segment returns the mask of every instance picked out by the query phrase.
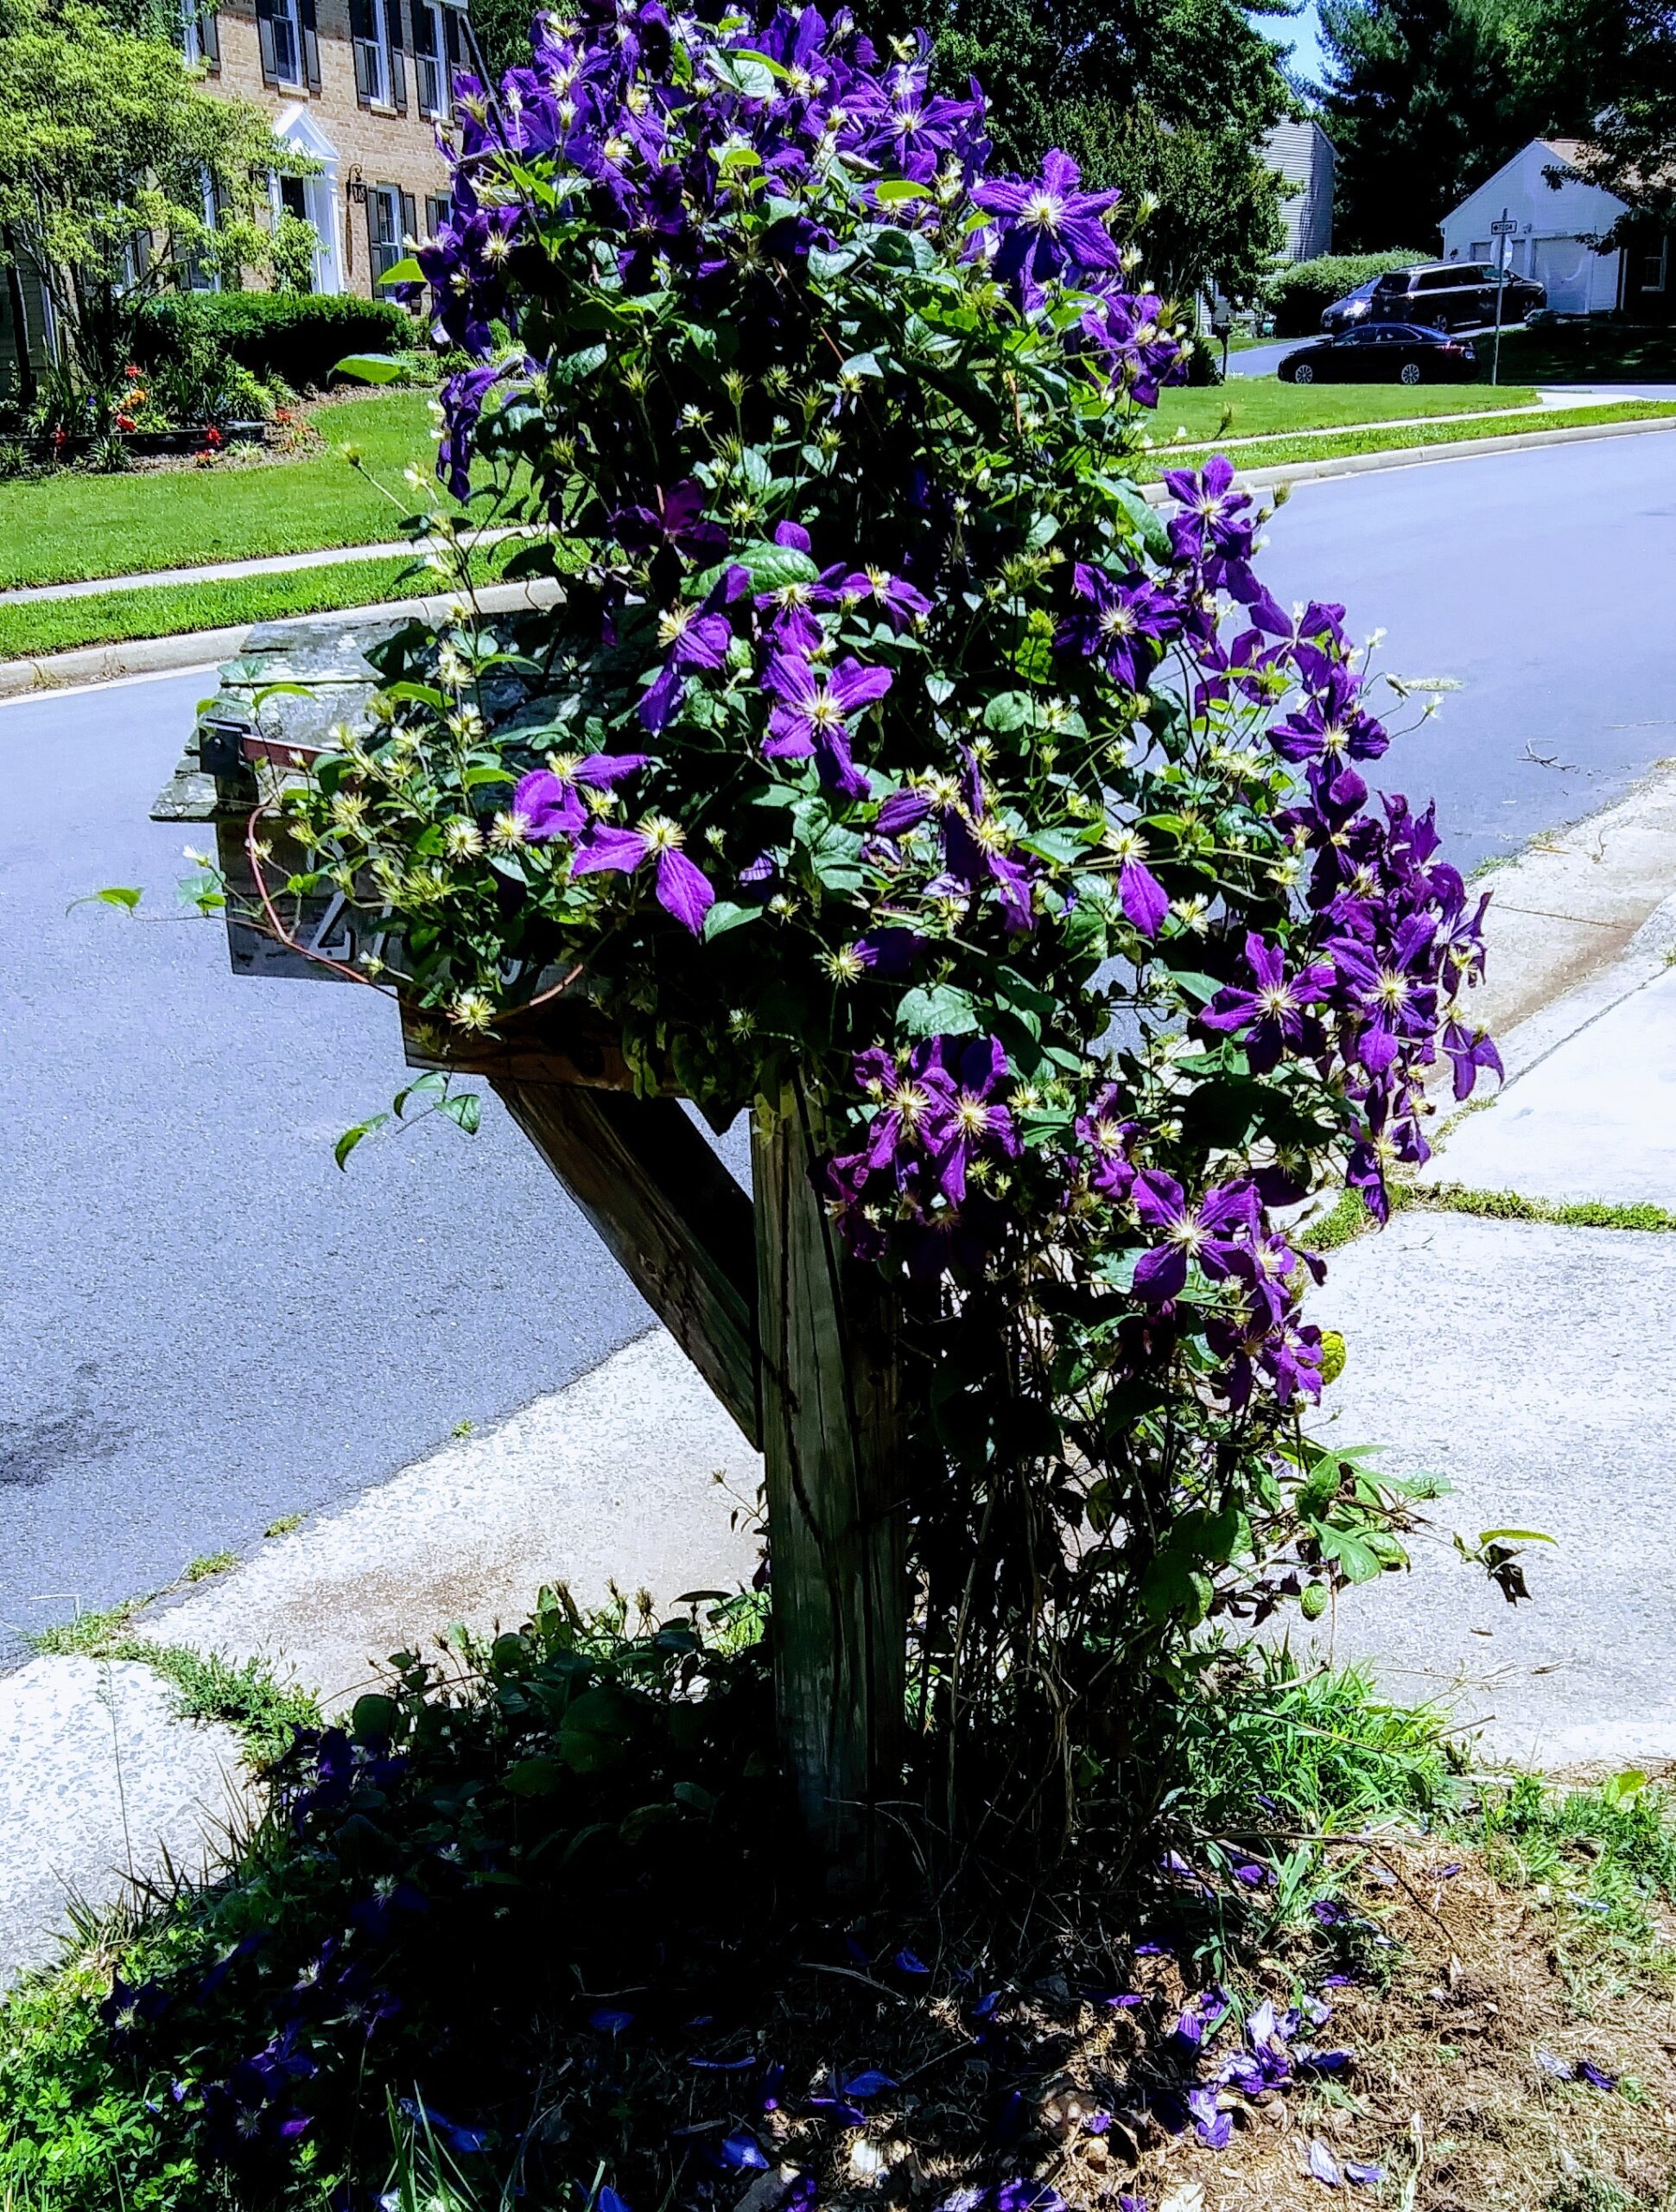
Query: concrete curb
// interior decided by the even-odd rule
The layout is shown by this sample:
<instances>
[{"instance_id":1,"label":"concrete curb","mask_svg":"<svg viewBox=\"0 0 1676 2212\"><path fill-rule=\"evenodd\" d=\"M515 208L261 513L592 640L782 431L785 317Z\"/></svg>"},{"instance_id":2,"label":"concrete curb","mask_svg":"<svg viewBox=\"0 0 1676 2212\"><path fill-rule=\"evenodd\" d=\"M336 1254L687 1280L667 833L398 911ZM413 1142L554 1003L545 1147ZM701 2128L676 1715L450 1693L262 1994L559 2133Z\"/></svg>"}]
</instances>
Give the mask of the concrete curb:
<instances>
[{"instance_id":1,"label":"concrete curb","mask_svg":"<svg viewBox=\"0 0 1676 2212\"><path fill-rule=\"evenodd\" d=\"M1281 463L1239 471L1239 482L1255 489L1523 450L1552 445L1676 429L1676 416L1525 432L1503 437L1461 440L1443 443ZM1171 496L1161 483L1140 487L1149 505L1165 504ZM1156 461L1163 457L1156 448L1151 458Z\"/></svg>"},{"instance_id":2,"label":"concrete curb","mask_svg":"<svg viewBox=\"0 0 1676 2212\"><path fill-rule=\"evenodd\" d=\"M160 588L190 583L237 581L246 577L295 572L372 560L406 556L416 561L443 549L448 541L435 537L334 547L98 578L0 589L0 612L10 607L69 600L133 589ZM499 543L513 537L535 535L531 526L507 525L475 532L461 532L455 543L467 550Z\"/></svg>"},{"instance_id":3,"label":"concrete curb","mask_svg":"<svg viewBox=\"0 0 1676 2212\"><path fill-rule=\"evenodd\" d=\"M198 630L158 639L109 643L33 658L0 662L0 702L67 686L111 683L134 677L203 666L234 658L258 623L210 630ZM410 617L435 622L444 616L455 594L443 594L283 618L289 623L319 625L393 621ZM481 612L491 614L554 604L561 589L555 582L543 581L487 586L475 593L475 604Z\"/></svg>"}]
</instances>

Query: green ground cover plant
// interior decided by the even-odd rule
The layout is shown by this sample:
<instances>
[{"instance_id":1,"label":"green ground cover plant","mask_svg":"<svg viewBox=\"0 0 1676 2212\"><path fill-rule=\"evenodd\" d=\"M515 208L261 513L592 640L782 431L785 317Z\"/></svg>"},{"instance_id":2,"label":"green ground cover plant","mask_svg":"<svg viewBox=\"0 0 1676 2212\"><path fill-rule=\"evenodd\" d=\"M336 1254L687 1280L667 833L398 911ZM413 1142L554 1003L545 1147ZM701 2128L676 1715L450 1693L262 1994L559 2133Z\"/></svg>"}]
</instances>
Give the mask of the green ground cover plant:
<instances>
[{"instance_id":1,"label":"green ground cover plant","mask_svg":"<svg viewBox=\"0 0 1676 2212\"><path fill-rule=\"evenodd\" d=\"M1676 328L1665 325L1638 326L1604 317L1588 317L1561 322L1542 323L1503 334L1501 374L1527 384L1559 385L1596 382L1676 383ZM1480 379L1489 375L1489 348L1479 346Z\"/></svg>"},{"instance_id":2,"label":"green ground cover plant","mask_svg":"<svg viewBox=\"0 0 1676 2212\"><path fill-rule=\"evenodd\" d=\"M444 588L444 581L407 554L403 556L194 584L135 586L68 599L9 604L0 598L0 659L35 658L82 646L264 622L423 595ZM472 575L479 584L495 581L508 555L498 547L486 547L473 558Z\"/></svg>"},{"instance_id":3,"label":"green ground cover plant","mask_svg":"<svg viewBox=\"0 0 1676 2212\"><path fill-rule=\"evenodd\" d=\"M1676 1232L1676 1214L1651 1202L1616 1204L1597 1201L1558 1202L1528 1198L1514 1192L1478 1190L1452 1183L1420 1184L1395 1180L1388 1192L1390 1212L1409 1210L1457 1212L1485 1219L1587 1229L1605 1229L1653 1233ZM1379 1227L1357 1192L1345 1191L1332 1207L1303 1232L1305 1240L1314 1251L1328 1252Z\"/></svg>"},{"instance_id":4,"label":"green ground cover plant","mask_svg":"<svg viewBox=\"0 0 1676 2212\"><path fill-rule=\"evenodd\" d=\"M399 487L409 466L429 474L434 456L428 395L418 391L357 397L318 409L310 416L327 449L298 460L105 474L65 472L38 481L0 481L0 588L120 575L161 569L396 539L417 499L391 496L380 484ZM337 448L348 442L363 455L370 475L348 467Z\"/></svg>"}]
</instances>

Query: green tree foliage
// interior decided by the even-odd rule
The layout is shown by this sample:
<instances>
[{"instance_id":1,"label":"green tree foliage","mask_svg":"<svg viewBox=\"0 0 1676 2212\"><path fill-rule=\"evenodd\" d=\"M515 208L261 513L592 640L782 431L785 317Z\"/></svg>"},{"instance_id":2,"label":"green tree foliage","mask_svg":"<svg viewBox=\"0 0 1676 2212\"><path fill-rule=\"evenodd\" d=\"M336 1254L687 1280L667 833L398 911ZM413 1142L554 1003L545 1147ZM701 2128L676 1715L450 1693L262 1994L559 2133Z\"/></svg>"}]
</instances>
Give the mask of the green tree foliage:
<instances>
[{"instance_id":1,"label":"green tree foliage","mask_svg":"<svg viewBox=\"0 0 1676 2212\"><path fill-rule=\"evenodd\" d=\"M270 224L269 178L275 172L303 173L314 164L276 141L267 117L252 104L206 93L176 47L136 16L136 28L79 0L0 0L0 257L40 279L52 303L67 372L79 390L102 395L112 391L130 355L135 318L149 299L181 287L195 267L232 279L251 270L283 283L304 281L314 239L310 227L291 217ZM206 201L220 208L216 223L206 221Z\"/></svg>"},{"instance_id":2,"label":"green tree foliage","mask_svg":"<svg viewBox=\"0 0 1676 2212\"><path fill-rule=\"evenodd\" d=\"M1537 135L1586 136L1596 149L1579 167L1624 198L1668 212L1676 199L1676 36L1670 10L1659 0L1323 0L1320 24L1328 61L1324 120L1339 153L1335 243L1343 251L1378 251L1423 235L1522 146Z\"/></svg>"}]
</instances>

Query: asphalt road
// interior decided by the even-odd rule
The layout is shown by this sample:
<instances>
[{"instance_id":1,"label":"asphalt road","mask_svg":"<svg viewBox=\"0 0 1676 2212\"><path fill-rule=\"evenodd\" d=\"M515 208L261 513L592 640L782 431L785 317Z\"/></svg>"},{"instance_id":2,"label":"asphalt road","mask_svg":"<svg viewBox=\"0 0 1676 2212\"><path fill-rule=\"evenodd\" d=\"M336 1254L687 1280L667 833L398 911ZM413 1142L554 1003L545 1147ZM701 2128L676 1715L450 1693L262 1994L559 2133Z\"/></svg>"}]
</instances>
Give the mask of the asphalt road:
<instances>
[{"instance_id":1,"label":"asphalt road","mask_svg":"<svg viewBox=\"0 0 1676 2212\"><path fill-rule=\"evenodd\" d=\"M228 974L219 927L170 912L182 833L146 821L206 677L191 675L0 706L0 1663L18 1655L17 1630L158 1585L199 1554L255 1547L271 1519L344 1499L444 1441L458 1420L485 1423L581 1374L647 1325L647 1311L491 1098L476 1140L434 1122L333 1167L331 1140L389 1098L403 1075L389 1009L371 995L318 983L238 981ZM1302 486L1274 520L1265 569L1281 597L1342 596L1358 627L1387 626L1389 665L1462 680L1444 715L1387 756L1387 784L1436 795L1456 855L1470 865L1608 800L1676 742L1669 660L1669 579L1676 571L1676 434L1468 461ZM70 901L112 882L149 887L137 917Z\"/></svg>"}]
</instances>

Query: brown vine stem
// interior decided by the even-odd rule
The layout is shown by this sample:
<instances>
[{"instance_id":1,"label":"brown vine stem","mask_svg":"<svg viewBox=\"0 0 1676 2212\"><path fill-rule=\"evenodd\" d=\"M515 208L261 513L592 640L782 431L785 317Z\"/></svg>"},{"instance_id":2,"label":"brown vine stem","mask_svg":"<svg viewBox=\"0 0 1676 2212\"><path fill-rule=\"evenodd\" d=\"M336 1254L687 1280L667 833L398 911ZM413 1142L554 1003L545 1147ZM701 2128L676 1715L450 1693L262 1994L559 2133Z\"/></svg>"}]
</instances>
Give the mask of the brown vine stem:
<instances>
[{"instance_id":1,"label":"brown vine stem","mask_svg":"<svg viewBox=\"0 0 1676 2212\"><path fill-rule=\"evenodd\" d=\"M378 991L385 996L399 997L393 988L378 983L360 971L302 944L283 925L270 893L257 842L256 828L265 810L259 804L248 817L244 842L257 889L271 935L286 948L348 981Z\"/></svg>"}]
</instances>

